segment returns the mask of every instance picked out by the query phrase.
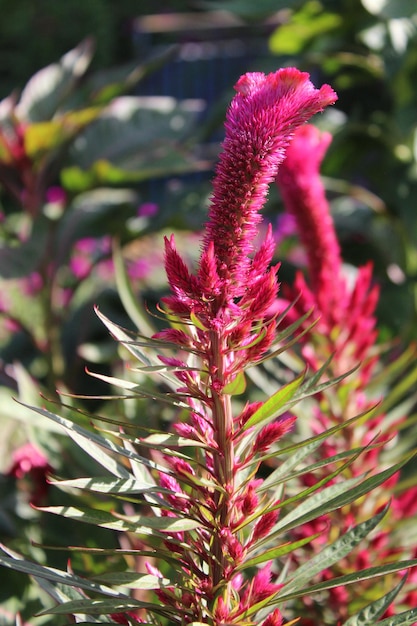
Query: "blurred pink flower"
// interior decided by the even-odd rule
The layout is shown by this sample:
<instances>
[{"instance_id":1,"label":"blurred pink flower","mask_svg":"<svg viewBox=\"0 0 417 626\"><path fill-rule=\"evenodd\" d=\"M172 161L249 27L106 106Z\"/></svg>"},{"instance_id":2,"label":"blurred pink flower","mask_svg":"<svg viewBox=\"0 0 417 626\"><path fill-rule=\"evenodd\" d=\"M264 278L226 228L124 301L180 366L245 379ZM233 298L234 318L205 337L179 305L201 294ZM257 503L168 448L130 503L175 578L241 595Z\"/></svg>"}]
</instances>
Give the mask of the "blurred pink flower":
<instances>
[{"instance_id":1,"label":"blurred pink flower","mask_svg":"<svg viewBox=\"0 0 417 626\"><path fill-rule=\"evenodd\" d=\"M29 483L24 486L29 493L31 503L37 505L42 502L48 490L47 475L52 469L48 460L43 453L36 448L33 444L29 442L18 448L13 452L12 459L12 464L7 474L14 477L18 480L29 479Z\"/></svg>"},{"instance_id":2,"label":"blurred pink flower","mask_svg":"<svg viewBox=\"0 0 417 626\"><path fill-rule=\"evenodd\" d=\"M159 208L157 204L155 203L149 202L145 202L140 205L137 210L137 216L140 217L152 217L158 213Z\"/></svg>"}]
</instances>

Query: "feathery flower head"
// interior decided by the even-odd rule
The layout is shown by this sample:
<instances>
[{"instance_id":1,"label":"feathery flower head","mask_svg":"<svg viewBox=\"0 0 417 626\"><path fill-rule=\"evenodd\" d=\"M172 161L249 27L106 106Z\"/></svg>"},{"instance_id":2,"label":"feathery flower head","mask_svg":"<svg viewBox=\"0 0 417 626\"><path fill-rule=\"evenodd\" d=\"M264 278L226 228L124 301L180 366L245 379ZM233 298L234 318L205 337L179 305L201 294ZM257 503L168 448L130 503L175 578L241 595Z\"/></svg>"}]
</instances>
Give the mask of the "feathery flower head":
<instances>
[{"instance_id":1,"label":"feathery flower head","mask_svg":"<svg viewBox=\"0 0 417 626\"><path fill-rule=\"evenodd\" d=\"M324 187L320 177L320 167L332 136L326 132L322 132L312 125L306 125L296 130L293 140L286 151L286 157L279 170L276 180L287 211L294 216L301 241L307 253L310 284L312 290L315 294L321 315L332 317L332 324L340 321L341 309L344 299L345 285L333 278L340 273L342 264L340 249Z\"/></svg>"},{"instance_id":2,"label":"feathery flower head","mask_svg":"<svg viewBox=\"0 0 417 626\"><path fill-rule=\"evenodd\" d=\"M248 255L252 250L252 243L256 234L256 227L261 218L258 213L265 201L268 185L275 177L285 154L285 150L295 130L313 115L336 101L337 97L329 85L323 85L319 90L309 81L309 75L294 68L285 68L267 75L260 73L249 73L242 76L235 86L237 93L232 101L226 117L226 136L213 184L213 192L204 244L205 249L214 244L218 273L223 280L234 287L235 295L239 296L245 286L246 272L249 264Z\"/></svg>"}]
</instances>

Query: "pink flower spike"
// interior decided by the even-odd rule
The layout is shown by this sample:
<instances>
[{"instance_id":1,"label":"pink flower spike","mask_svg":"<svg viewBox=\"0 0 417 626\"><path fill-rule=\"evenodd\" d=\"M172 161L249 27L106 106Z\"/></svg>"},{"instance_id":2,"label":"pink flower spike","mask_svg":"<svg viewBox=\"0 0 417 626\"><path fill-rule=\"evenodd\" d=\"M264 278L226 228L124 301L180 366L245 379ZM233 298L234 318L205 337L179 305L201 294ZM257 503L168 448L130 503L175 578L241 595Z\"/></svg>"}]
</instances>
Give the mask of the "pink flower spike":
<instances>
[{"instance_id":1,"label":"pink flower spike","mask_svg":"<svg viewBox=\"0 0 417 626\"><path fill-rule=\"evenodd\" d=\"M288 147L285 159L281 166L276 179L287 211L295 217L300 238L307 252L309 277L312 289L317 295L317 303L321 312L336 323L340 321L344 299L344 282L339 280L335 281L335 276L340 276L342 264L340 250L329 206L320 176L320 166L331 140L331 134L320 131L312 125L306 125L295 132L293 141Z\"/></svg>"},{"instance_id":2,"label":"pink flower spike","mask_svg":"<svg viewBox=\"0 0 417 626\"><path fill-rule=\"evenodd\" d=\"M255 525L253 533L252 543L268 535L271 530L275 524L278 518L280 510L276 509L271 511L264 514Z\"/></svg>"},{"instance_id":3,"label":"pink flower spike","mask_svg":"<svg viewBox=\"0 0 417 626\"><path fill-rule=\"evenodd\" d=\"M272 74L250 73L241 77L235 87L237 93L231 104L226 117L226 135L213 186L213 193L204 244L205 249L213 242L217 259L219 275L228 283L234 285L236 297L244 290L247 269L249 264L248 255L252 250L257 225L261 219L258 213L265 201L268 185L275 177L285 154L285 150L296 128L305 122L313 115L336 101L337 96L328 84L317 90L309 80L309 75L294 68L283 68Z\"/></svg>"},{"instance_id":4,"label":"pink flower spike","mask_svg":"<svg viewBox=\"0 0 417 626\"><path fill-rule=\"evenodd\" d=\"M266 452L272 444L276 442L288 432L290 431L294 424L296 417L294 416L288 416L287 418L283 418L267 425L258 433L254 445L254 453L262 452Z\"/></svg>"},{"instance_id":5,"label":"pink flower spike","mask_svg":"<svg viewBox=\"0 0 417 626\"><path fill-rule=\"evenodd\" d=\"M172 235L169 240L166 236L165 239L165 266L168 280L172 290L176 294L185 297L192 297L195 295L197 284L195 277L190 274L187 267L175 248L174 236Z\"/></svg>"}]
</instances>

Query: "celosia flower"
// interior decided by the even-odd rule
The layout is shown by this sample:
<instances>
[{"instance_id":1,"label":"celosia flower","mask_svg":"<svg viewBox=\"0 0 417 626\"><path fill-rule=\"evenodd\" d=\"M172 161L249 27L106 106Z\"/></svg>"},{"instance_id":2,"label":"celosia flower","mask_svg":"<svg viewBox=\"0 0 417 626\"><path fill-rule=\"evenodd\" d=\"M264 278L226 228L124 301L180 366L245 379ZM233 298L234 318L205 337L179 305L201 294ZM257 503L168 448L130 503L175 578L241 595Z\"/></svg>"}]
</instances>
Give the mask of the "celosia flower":
<instances>
[{"instance_id":1,"label":"celosia flower","mask_svg":"<svg viewBox=\"0 0 417 626\"><path fill-rule=\"evenodd\" d=\"M223 289L228 298L238 296L244 291L246 275L249 263L248 259L260 220L259 212L265 201L269 183L274 179L285 154L285 150L295 130L313 115L336 101L336 93L326 84L316 91L309 79L309 75L292 68L286 68L270 74L254 73L243 75L235 86L237 93L230 106L226 119L226 136L213 184L213 194L205 237L205 250L213 243L218 275L224 280Z\"/></svg>"},{"instance_id":2,"label":"celosia flower","mask_svg":"<svg viewBox=\"0 0 417 626\"><path fill-rule=\"evenodd\" d=\"M374 313L378 297L378 288L371 285L372 269L369 264L359 269L353 289L349 288L347 279L343 271L341 253L330 208L320 176L320 166L331 139L330 133L321 132L312 125L305 125L297 130L287 150L285 159L280 168L276 179L287 211L295 217L300 238L307 255L308 285L302 273L297 274L293 290L286 295L301 295L294 308L293 315L303 314L313 307L319 320L318 329L332 342L328 353L335 353L333 363L337 369L336 374L342 374L363 360L376 338L374 329L376 321ZM361 369L362 382L366 383L370 362ZM319 366L320 362L314 363L307 351L306 356L313 366ZM304 337L305 342L313 335L309 334Z\"/></svg>"},{"instance_id":3,"label":"celosia flower","mask_svg":"<svg viewBox=\"0 0 417 626\"><path fill-rule=\"evenodd\" d=\"M30 441L14 451L12 457L12 464L7 473L19 480L29 479L28 487L26 487L29 492L30 501L36 505L40 504L43 500L48 490L47 475L52 469L48 460L43 453L36 448Z\"/></svg>"},{"instance_id":4,"label":"celosia flower","mask_svg":"<svg viewBox=\"0 0 417 626\"><path fill-rule=\"evenodd\" d=\"M271 228L255 257L250 259L257 226L261 219L259 212L265 200L269 183L274 179L294 131L310 117L336 100L336 95L327 84L316 90L306 74L291 67L266 75L259 73L245 74L237 83L235 96L227 113L225 141L213 185L213 193L202 254L197 275L192 275L176 249L173 237L165 240L165 266L172 294L163 300L169 310L182 317L194 314L204 328L225 332L229 347L251 345L246 353L243 349L228 370L227 379L232 380L235 374L245 363L260 357L269 347L273 339L275 326L272 320L256 334L252 331L254 323L265 317L277 293L276 268L269 268L275 245ZM196 341L195 347L200 353L203 345ZM165 338L163 333L155 337Z\"/></svg>"},{"instance_id":5,"label":"celosia flower","mask_svg":"<svg viewBox=\"0 0 417 626\"><path fill-rule=\"evenodd\" d=\"M244 75L236 85L236 94L227 113L225 142L216 173L208 223L197 271L194 275L177 251L173 237L165 239L165 266L171 294L162 300L171 315L178 317L184 327L158 332L154 338L177 345L183 352L180 356L160 356L161 361L174 369L181 386L176 390L190 407L190 425L179 423L174 428L179 434L204 444L194 467L181 456L167 455L165 462L176 479L166 478L159 483L173 493L160 495L172 507L160 510L163 517L174 517L185 511L204 523L194 534L169 532L164 547L179 555L186 580L194 578L188 586L200 595L194 603L187 600L190 621L202 622L201 606L213 607L215 623L235 623L248 608L276 593L282 586L272 582L270 564L258 571L250 583L243 582L236 588L238 572L243 568L248 550L253 550L256 542L268 534L278 519L278 509L263 511L264 503L257 493L258 481L253 479L242 485L238 476L241 469L249 464L257 453L265 451L293 425L294 417L287 417L261 430L253 446L243 446L243 451L237 452L243 434L242 427L262 403L250 404L234 418L229 386L234 384L247 366L258 361L274 340L276 323L269 313L278 291L277 267L270 267L276 245L270 227L264 240L254 254L254 241L269 183L274 180L294 131L311 116L336 100L336 95L328 85L315 90L307 74L290 67L268 75L256 73ZM174 596L165 590L157 590L161 602L184 609L180 596ZM246 539L239 526L246 524L245 516L253 517L252 528ZM273 612L268 626L280 625L280 612ZM187 503L181 501L182 491L189 496Z\"/></svg>"},{"instance_id":6,"label":"celosia flower","mask_svg":"<svg viewBox=\"0 0 417 626\"><path fill-rule=\"evenodd\" d=\"M320 178L320 166L331 140L330 133L320 131L312 125L305 125L297 130L292 141L287 150L285 159L280 168L276 179L285 205L286 211L295 218L299 235L307 253L310 287L316 299L319 311L334 324L340 322L345 292L344 282L334 278L340 275L342 265L339 245L324 188Z\"/></svg>"}]
</instances>

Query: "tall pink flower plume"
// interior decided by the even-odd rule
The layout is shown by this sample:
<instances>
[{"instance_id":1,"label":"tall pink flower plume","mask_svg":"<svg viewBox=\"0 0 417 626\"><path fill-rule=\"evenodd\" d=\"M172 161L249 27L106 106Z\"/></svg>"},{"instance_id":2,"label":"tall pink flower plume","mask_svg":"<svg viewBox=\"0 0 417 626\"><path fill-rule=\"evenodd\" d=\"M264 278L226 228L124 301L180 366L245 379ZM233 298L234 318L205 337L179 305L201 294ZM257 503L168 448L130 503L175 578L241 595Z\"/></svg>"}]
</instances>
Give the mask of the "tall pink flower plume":
<instances>
[{"instance_id":1,"label":"tall pink flower plume","mask_svg":"<svg viewBox=\"0 0 417 626\"><path fill-rule=\"evenodd\" d=\"M329 205L320 176L320 166L331 140L330 134L321 132L312 125L306 125L296 131L292 142L287 148L286 157L279 170L276 180L282 196L286 210L295 217L300 238L305 248L308 262L308 284L301 273L297 274L294 291L301 296L295 307L297 313L302 314L314 306L316 315L320 317L318 328L322 334L328 337L331 344L330 352L335 353L333 363L342 374L367 356L369 349L375 342L375 318L374 313L378 297L378 288L372 285L372 269L369 264L359 269L353 289L349 289L346 277L343 273L341 254ZM364 383L369 362L361 373Z\"/></svg>"},{"instance_id":2,"label":"tall pink flower plume","mask_svg":"<svg viewBox=\"0 0 417 626\"><path fill-rule=\"evenodd\" d=\"M254 321L265 321L278 292L277 273L278 267L270 267L275 245L270 228L256 255L252 256L254 240L257 234L257 226L261 219L259 212L265 201L269 182L273 181L295 130L311 116L336 101L337 96L328 84L317 90L309 80L309 75L294 68L286 68L270 74L250 73L241 77L236 86L237 93L231 102L226 121L226 135L213 186L213 196L197 275L192 275L176 249L173 237L165 240L165 266L172 294L162 300L170 311L185 318L195 315L204 327L219 332L226 332L228 347L254 345L231 360L226 378L232 378L245 361L255 360L267 350L273 339L275 322L269 319L259 338L253 333ZM208 343L202 336L195 349L199 350ZM166 339L163 331L156 336Z\"/></svg>"},{"instance_id":3,"label":"tall pink flower plume","mask_svg":"<svg viewBox=\"0 0 417 626\"><path fill-rule=\"evenodd\" d=\"M286 68L267 75L260 73L249 73L241 77L235 87L237 93L232 101L226 117L226 134L213 185L213 193L204 243L205 250L213 243L218 273L230 285L238 297L245 288L246 270L249 263L248 258L260 219L259 211L264 204L269 183L274 180L294 131L313 115L336 101L337 97L329 85L323 85L319 90L309 81L309 75L294 68Z\"/></svg>"},{"instance_id":4,"label":"tall pink flower plume","mask_svg":"<svg viewBox=\"0 0 417 626\"><path fill-rule=\"evenodd\" d=\"M301 241L305 248L308 259L309 282L321 314L333 319L335 323L339 322L341 313L340 308L344 300L344 283L334 278L340 275L342 264L340 250L323 184L320 178L320 167L328 147L332 139L330 133L320 131L312 125L305 125L297 130L292 143L288 146L285 159L280 168L276 179L287 211L294 216Z\"/></svg>"}]
</instances>

